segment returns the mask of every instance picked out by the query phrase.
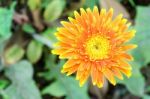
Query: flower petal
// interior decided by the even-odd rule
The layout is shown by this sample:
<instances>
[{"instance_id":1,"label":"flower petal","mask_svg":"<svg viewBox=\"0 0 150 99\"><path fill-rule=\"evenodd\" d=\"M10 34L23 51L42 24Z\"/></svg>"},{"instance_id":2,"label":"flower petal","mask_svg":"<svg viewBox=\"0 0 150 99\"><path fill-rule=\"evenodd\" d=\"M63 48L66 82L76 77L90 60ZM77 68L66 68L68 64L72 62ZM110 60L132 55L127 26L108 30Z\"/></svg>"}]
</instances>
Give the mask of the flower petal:
<instances>
[{"instance_id":1,"label":"flower petal","mask_svg":"<svg viewBox=\"0 0 150 99\"><path fill-rule=\"evenodd\" d=\"M114 75L111 70L110 70L106 68L107 69L104 69L103 73L106 78L114 85L116 85L116 82L114 78Z\"/></svg>"}]
</instances>

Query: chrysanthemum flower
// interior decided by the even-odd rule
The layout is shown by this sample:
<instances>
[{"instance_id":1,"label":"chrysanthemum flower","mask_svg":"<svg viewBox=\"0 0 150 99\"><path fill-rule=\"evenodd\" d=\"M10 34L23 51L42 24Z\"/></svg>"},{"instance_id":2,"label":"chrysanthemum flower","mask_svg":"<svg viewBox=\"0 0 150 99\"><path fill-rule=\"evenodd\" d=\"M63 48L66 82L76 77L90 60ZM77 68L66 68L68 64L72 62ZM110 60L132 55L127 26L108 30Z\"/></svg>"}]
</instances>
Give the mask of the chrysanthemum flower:
<instances>
[{"instance_id":1,"label":"chrysanthemum flower","mask_svg":"<svg viewBox=\"0 0 150 99\"><path fill-rule=\"evenodd\" d=\"M111 8L107 13L105 9L103 9L99 12L97 7L94 7L93 11L89 8L88 7L85 11L82 7L80 10L80 14L76 11L74 12L75 18L68 17L69 21L69 22L62 21L61 24L62 22L63 27L58 28L56 35L57 39L60 40L56 44L57 48L52 51L53 54L58 54L61 59L66 58L69 60L64 64L62 71L62 73L67 73L67 75L70 75L76 72L76 79L80 81L80 86L82 86L89 77L90 76L91 76L93 84L93 85L97 85L98 87L102 87L104 83L104 78L108 79L114 86L116 83L114 76L120 79L123 79L122 73L129 77L131 76L131 66L126 62L133 60L132 56L126 53L127 51L136 47L137 46L133 44L129 44L125 43L127 42L132 38L133 38L135 34L135 30L127 30L130 24L131 23L127 23L127 19L123 18L121 14L117 16L113 21L112 19L113 13L113 9Z\"/></svg>"}]
</instances>

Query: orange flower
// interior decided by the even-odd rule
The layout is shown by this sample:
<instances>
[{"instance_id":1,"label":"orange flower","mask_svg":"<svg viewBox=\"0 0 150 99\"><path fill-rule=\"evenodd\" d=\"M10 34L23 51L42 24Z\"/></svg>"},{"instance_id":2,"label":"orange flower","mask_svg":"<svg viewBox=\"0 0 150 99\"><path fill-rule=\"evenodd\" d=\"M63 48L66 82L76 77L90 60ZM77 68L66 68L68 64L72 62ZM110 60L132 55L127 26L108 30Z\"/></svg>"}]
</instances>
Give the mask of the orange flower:
<instances>
[{"instance_id":1,"label":"orange flower","mask_svg":"<svg viewBox=\"0 0 150 99\"><path fill-rule=\"evenodd\" d=\"M56 36L59 41L60 42L56 43L57 48L52 51L53 54L58 54L60 58L67 58L68 60L64 65L62 71L62 73L67 73L67 75L71 75L73 73L77 72L76 77L76 79L80 81L80 86L82 86L88 78L90 76L91 76L93 84L93 85L97 85L98 87L102 87L104 83L104 79L107 78L114 86L116 83L114 77L116 77L123 80L122 73L129 77L131 76L131 66L126 62L133 59L131 55L127 54L127 50L132 49L136 47L136 45L132 44L126 44L130 39L134 37L135 33L135 30L127 30L131 23L127 23L126 19L122 18L122 14L118 15L113 21L112 19L113 13L113 9L111 8L107 13L105 9L101 9L100 14L97 7L94 7L93 11L89 8L85 10L82 7L80 10L80 14L76 11L74 12L75 18L74 18L69 17L69 22L64 22L66 21L61 22L63 26L63 27L58 28L56 35Z\"/></svg>"}]
</instances>

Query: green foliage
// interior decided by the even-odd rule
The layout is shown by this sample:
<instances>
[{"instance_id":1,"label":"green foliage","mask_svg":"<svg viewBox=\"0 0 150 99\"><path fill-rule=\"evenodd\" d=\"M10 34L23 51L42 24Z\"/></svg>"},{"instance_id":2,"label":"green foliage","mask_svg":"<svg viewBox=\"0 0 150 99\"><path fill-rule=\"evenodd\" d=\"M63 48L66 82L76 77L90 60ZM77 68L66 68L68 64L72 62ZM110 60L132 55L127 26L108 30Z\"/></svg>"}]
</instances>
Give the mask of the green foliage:
<instances>
[{"instance_id":1,"label":"green foliage","mask_svg":"<svg viewBox=\"0 0 150 99\"><path fill-rule=\"evenodd\" d=\"M41 97L39 91L36 86L34 81L32 77L33 77L33 68L31 64L27 61L25 60L23 60L7 68L5 71L6 76L12 81L12 84L8 87L6 88L5 92L6 92L10 99L41 99Z\"/></svg>"},{"instance_id":2,"label":"green foliage","mask_svg":"<svg viewBox=\"0 0 150 99\"><path fill-rule=\"evenodd\" d=\"M137 16L135 22L136 20L136 24L134 28L137 30L137 34L133 42L137 43L139 47L136 49L135 50L133 53L134 57L135 57L135 61L140 62L141 66L143 66L150 62L150 55L149 51L150 47L148 46L150 43L150 39L149 41L150 35L150 28L148 28L150 25L150 21L149 19L150 15L149 10L150 12L150 7L137 7ZM145 15L144 15L141 13L145 13Z\"/></svg>"},{"instance_id":3,"label":"green foliage","mask_svg":"<svg viewBox=\"0 0 150 99\"><path fill-rule=\"evenodd\" d=\"M41 0L28 0L28 4L31 10L35 10L39 8L40 8L41 2Z\"/></svg>"},{"instance_id":4,"label":"green foliage","mask_svg":"<svg viewBox=\"0 0 150 99\"><path fill-rule=\"evenodd\" d=\"M144 97L144 98L145 99L145 97L148 97L146 96L145 95L145 91L144 93L145 87L145 80L143 76L140 71L140 70L143 66L147 66L147 65L150 61L150 52L149 54L150 49L149 44L150 46L150 39L149 41L150 35L150 28L148 28L150 25L150 21L149 19L150 15L149 10L150 12L150 7L137 7L137 12L136 21L135 19L136 25L133 27L137 30L137 34L136 36L132 42L137 44L138 46L135 50L131 52L134 56L135 62L131 62L131 64L133 67L133 72L131 78L123 80L123 81L120 82L125 85L126 85L126 86L131 93L137 96ZM142 14L145 13L145 15Z\"/></svg>"},{"instance_id":5,"label":"green foliage","mask_svg":"<svg viewBox=\"0 0 150 99\"><path fill-rule=\"evenodd\" d=\"M46 21L52 22L59 18L59 17L61 14L65 6L66 1L64 0L52 0L48 5L46 8L45 12L44 13L44 17Z\"/></svg>"},{"instance_id":6,"label":"green foliage","mask_svg":"<svg viewBox=\"0 0 150 99\"><path fill-rule=\"evenodd\" d=\"M22 28L26 33L28 33L32 34L36 32L34 28L29 24L24 24Z\"/></svg>"},{"instance_id":7,"label":"green foliage","mask_svg":"<svg viewBox=\"0 0 150 99\"><path fill-rule=\"evenodd\" d=\"M43 49L43 44L42 44L39 42L35 40L32 40L29 44L27 48L27 57L31 63L36 63L41 57Z\"/></svg>"},{"instance_id":8,"label":"green foliage","mask_svg":"<svg viewBox=\"0 0 150 99\"><path fill-rule=\"evenodd\" d=\"M74 77L64 77L66 76L57 78L57 81L51 84L43 90L43 94L50 94L57 97L64 96L66 96L66 99L75 99L79 98L84 99L89 99L89 98L87 94L87 85L81 88L80 86L79 88L78 82L77 80L76 82Z\"/></svg>"},{"instance_id":9,"label":"green foliage","mask_svg":"<svg viewBox=\"0 0 150 99\"><path fill-rule=\"evenodd\" d=\"M3 69L5 67L0 63L0 73Z\"/></svg>"},{"instance_id":10,"label":"green foliage","mask_svg":"<svg viewBox=\"0 0 150 99\"><path fill-rule=\"evenodd\" d=\"M97 3L100 1L98 0L85 0L85 4L84 5L85 7L89 7L89 8L93 9L94 6L98 4Z\"/></svg>"},{"instance_id":11,"label":"green foliage","mask_svg":"<svg viewBox=\"0 0 150 99\"><path fill-rule=\"evenodd\" d=\"M0 80L0 90L4 89L8 84L8 81L4 80Z\"/></svg>"},{"instance_id":12,"label":"green foliage","mask_svg":"<svg viewBox=\"0 0 150 99\"><path fill-rule=\"evenodd\" d=\"M56 28L60 26L60 20L67 20L68 15L73 13L73 9L78 11L80 7L87 8L92 8L96 5L100 6L100 0L15 0L17 5L15 6L14 0L1 0L0 3L0 67L0 99L18 99L45 99L45 95L53 99L57 98L62 99L82 99L99 98L100 94L105 99L103 96L103 92L106 93L104 96L108 96L107 98L112 96L112 94L107 95L110 92L114 92L113 96L120 95L122 99L125 94L118 94L118 91L120 91L120 87L118 84L117 88L113 89L106 84L103 89L96 89L96 93L93 89L93 87L86 84L82 87L79 87L78 81L76 81L74 75L69 77L62 74L60 72L65 61L59 60L56 55L51 55L51 50L55 47L53 44L58 41L53 33L57 33ZM135 23L132 28L136 28L134 29L137 30L136 37L130 42L137 44L138 48L130 52L134 57L134 61L130 63L133 67L132 71L132 75L130 78L124 77L124 80L118 80L118 83L127 86L122 90L128 94L128 91L135 96L137 96L143 99L150 99L150 95L148 93L150 92L149 83L149 76L145 75L145 71L141 73L141 69L149 69L150 57L150 27L150 6L145 7L136 6L135 0L126 0L130 5L136 9L137 13L135 19L134 18ZM116 0L120 3L124 0ZM17 21L22 21L21 23L17 23ZM132 10L130 14L132 16ZM32 78L34 74L34 79Z\"/></svg>"},{"instance_id":13,"label":"green foliage","mask_svg":"<svg viewBox=\"0 0 150 99\"><path fill-rule=\"evenodd\" d=\"M148 95L144 95L143 99L150 99L150 96Z\"/></svg>"},{"instance_id":14,"label":"green foliage","mask_svg":"<svg viewBox=\"0 0 150 99\"><path fill-rule=\"evenodd\" d=\"M23 48L16 44L12 46L5 51L5 56L4 54L5 62L8 64L14 64L15 63L23 57L24 53L25 52Z\"/></svg>"},{"instance_id":15,"label":"green foliage","mask_svg":"<svg viewBox=\"0 0 150 99\"><path fill-rule=\"evenodd\" d=\"M67 93L66 92L66 88L65 90L64 86L61 86L63 85L59 82L57 81L53 83L48 86L43 90L43 94L50 94L54 96L60 97L66 95Z\"/></svg>"},{"instance_id":16,"label":"green foliage","mask_svg":"<svg viewBox=\"0 0 150 99\"><path fill-rule=\"evenodd\" d=\"M0 90L0 97L2 97L2 99L10 99L6 93L2 90Z\"/></svg>"},{"instance_id":17,"label":"green foliage","mask_svg":"<svg viewBox=\"0 0 150 99\"><path fill-rule=\"evenodd\" d=\"M48 56L46 63L47 66L46 67L50 69L47 74L46 77L46 78L50 80L50 79L54 78L56 81L48 86L43 90L43 94L47 94L46 93L59 97L62 96L66 96L66 99L80 99L78 98L85 99L89 99L89 96L87 94L87 84L83 87L79 87L78 81L76 81L74 77L68 77L64 75L63 75L60 73L62 65L64 64L64 61L62 61L57 65L54 63L55 59L56 58L52 56ZM47 77L47 75L48 75L50 76ZM59 88L59 92L58 90ZM57 94L56 92L57 90ZM65 92L62 92L63 91Z\"/></svg>"},{"instance_id":18,"label":"green foliage","mask_svg":"<svg viewBox=\"0 0 150 99\"><path fill-rule=\"evenodd\" d=\"M42 33L42 35L53 43L55 43L57 40L54 34L56 32L56 28L52 27L53 28L49 28Z\"/></svg>"},{"instance_id":19,"label":"green foliage","mask_svg":"<svg viewBox=\"0 0 150 99\"><path fill-rule=\"evenodd\" d=\"M1 37L5 38L9 38L11 35L11 30L10 32L12 20L14 11L13 12L14 7L10 8L12 9L0 8L0 39Z\"/></svg>"},{"instance_id":20,"label":"green foliage","mask_svg":"<svg viewBox=\"0 0 150 99\"><path fill-rule=\"evenodd\" d=\"M120 81L119 82L125 85L126 85L126 86L131 93L137 96L143 96L144 95L145 81L145 80L141 73L139 69L140 66L138 66L139 64L135 62L132 62L131 64L133 68L132 71L133 72L131 77L129 78L124 77L124 80Z\"/></svg>"}]
</instances>

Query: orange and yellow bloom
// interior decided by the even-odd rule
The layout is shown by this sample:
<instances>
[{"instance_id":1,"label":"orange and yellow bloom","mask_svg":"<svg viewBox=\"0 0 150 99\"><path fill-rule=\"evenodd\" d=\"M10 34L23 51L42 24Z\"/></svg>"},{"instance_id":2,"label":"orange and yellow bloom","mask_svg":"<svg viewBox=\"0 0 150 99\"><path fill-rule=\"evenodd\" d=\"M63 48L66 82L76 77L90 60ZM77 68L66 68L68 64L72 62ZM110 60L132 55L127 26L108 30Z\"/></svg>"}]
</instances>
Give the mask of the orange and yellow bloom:
<instances>
[{"instance_id":1,"label":"orange and yellow bloom","mask_svg":"<svg viewBox=\"0 0 150 99\"><path fill-rule=\"evenodd\" d=\"M125 18L123 18L122 14L118 15L114 20L112 19L113 13L113 9L111 8L107 13L105 9L103 9L99 12L97 7L94 7L93 11L89 8L85 10L82 7L80 10L80 14L76 11L74 12L75 18L68 17L69 21L69 22L62 21L61 24L62 22L63 27L58 28L56 35L58 41L56 44L57 48L52 51L53 54L57 54L61 58L67 58L68 60L64 65L62 71L62 73L67 73L67 75L70 75L76 72L76 79L79 80L81 86L85 83L87 79L91 76L93 84L93 85L97 85L98 87L102 87L104 83L104 78L108 79L114 86L116 83L114 76L120 79L123 79L122 73L129 77L131 76L131 66L126 62L134 59L131 55L127 54L127 51L136 47L136 45L132 44L127 44L128 41L133 38L135 34L135 30L127 30L130 25Z\"/></svg>"}]
</instances>

